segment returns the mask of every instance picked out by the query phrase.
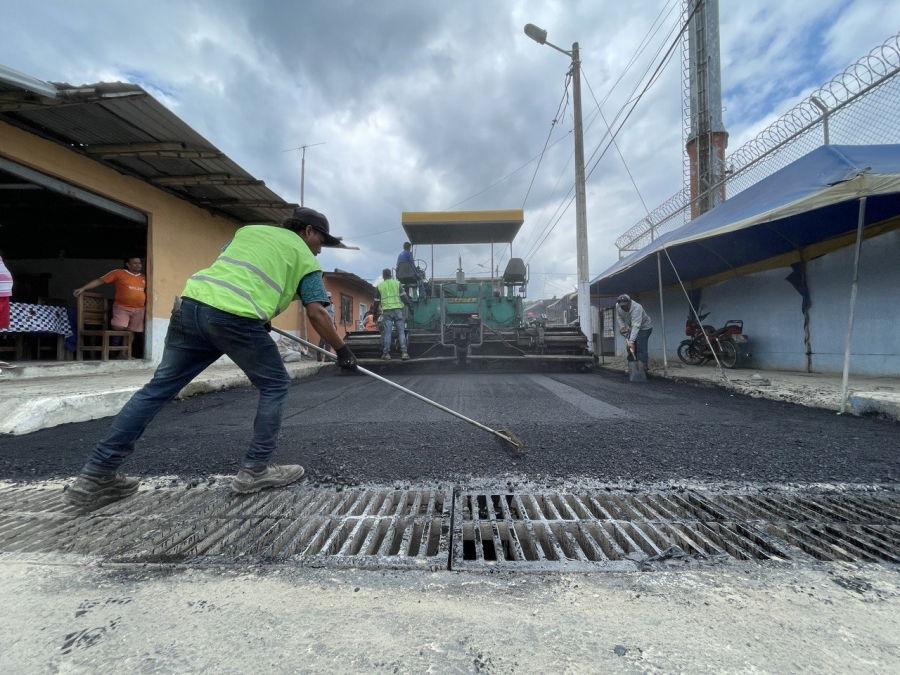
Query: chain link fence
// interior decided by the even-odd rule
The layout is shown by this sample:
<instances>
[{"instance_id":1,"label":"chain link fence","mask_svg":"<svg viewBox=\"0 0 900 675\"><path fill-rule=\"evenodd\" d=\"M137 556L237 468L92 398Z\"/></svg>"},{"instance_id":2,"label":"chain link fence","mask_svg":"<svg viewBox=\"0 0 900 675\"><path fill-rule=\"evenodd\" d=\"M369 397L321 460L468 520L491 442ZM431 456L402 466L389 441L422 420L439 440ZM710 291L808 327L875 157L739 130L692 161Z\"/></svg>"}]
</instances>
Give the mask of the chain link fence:
<instances>
[{"instance_id":1,"label":"chain link fence","mask_svg":"<svg viewBox=\"0 0 900 675\"><path fill-rule=\"evenodd\" d=\"M726 156L726 176L724 180L726 196L732 197L823 144L861 145L899 143L900 136L900 33L890 38L799 103L751 140ZM689 187L685 187L667 200L616 240L620 258L649 244L657 237L690 222L691 206ZM713 191L721 188L721 183L709 189Z\"/></svg>"}]
</instances>

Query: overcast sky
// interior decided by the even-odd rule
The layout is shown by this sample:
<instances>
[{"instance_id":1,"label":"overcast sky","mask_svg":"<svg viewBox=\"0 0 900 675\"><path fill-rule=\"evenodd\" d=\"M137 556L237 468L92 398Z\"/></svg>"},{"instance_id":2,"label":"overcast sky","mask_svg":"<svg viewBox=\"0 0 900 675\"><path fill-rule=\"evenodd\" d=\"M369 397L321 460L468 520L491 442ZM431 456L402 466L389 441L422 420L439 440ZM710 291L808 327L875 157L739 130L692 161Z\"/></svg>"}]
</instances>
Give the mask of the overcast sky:
<instances>
[{"instance_id":1,"label":"overcast sky","mask_svg":"<svg viewBox=\"0 0 900 675\"><path fill-rule=\"evenodd\" d=\"M525 223L512 249L531 265L531 299L572 292L576 280L574 204L560 217L574 183L571 98L557 119L570 61L565 55L527 39L522 26L531 22L547 30L549 41L568 50L574 40L581 45L586 157L604 146L605 122L596 112L598 100L610 125L678 33L681 0L610 1L466 0L431 2L424 0L198 0L194 1L0 0L0 63L45 80L78 84L119 80L143 86L222 151L288 201L299 201L301 153L285 149L324 142L306 150L305 204L327 214L334 232L362 249L358 252L324 251L320 258L324 269L344 268L370 280L395 262L405 236L400 226L401 211L525 208ZM732 152L813 90L900 29L900 0L720 0L724 120ZM648 212L682 186L682 82L680 49L673 59L635 109L617 137L618 148L588 162L587 203L591 279L617 260L614 240ZM436 252L436 273L452 275L459 252L468 273L489 266L489 246L468 250L444 247ZM430 264L430 248L416 251ZM549 149L537 163L549 135Z\"/></svg>"}]
</instances>

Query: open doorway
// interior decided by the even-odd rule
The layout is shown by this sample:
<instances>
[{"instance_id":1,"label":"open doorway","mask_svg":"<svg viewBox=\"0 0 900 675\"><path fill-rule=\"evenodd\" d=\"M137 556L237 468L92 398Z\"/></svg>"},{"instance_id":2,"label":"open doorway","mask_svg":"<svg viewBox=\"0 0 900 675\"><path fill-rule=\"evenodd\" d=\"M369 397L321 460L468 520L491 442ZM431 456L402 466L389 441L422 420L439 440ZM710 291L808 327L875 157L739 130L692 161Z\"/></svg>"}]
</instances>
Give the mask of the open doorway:
<instances>
[{"instance_id":1,"label":"open doorway","mask_svg":"<svg viewBox=\"0 0 900 675\"><path fill-rule=\"evenodd\" d=\"M53 314L62 321L68 316L72 329L76 327L74 290L114 270L123 268L125 258L136 256L142 259L149 289L150 275L146 258L148 247L148 220L145 214L103 196L87 191L6 159L0 157L0 253L14 280L10 302L21 314L25 305L32 306L31 312ZM0 333L2 359L38 361L72 360L76 357L74 335L63 338L58 325L48 326L47 333L31 328L17 332L11 324L10 332ZM132 355L137 358L149 357L144 348L143 333L135 333ZM112 304L114 286L107 284L93 290L107 296Z\"/></svg>"}]
</instances>

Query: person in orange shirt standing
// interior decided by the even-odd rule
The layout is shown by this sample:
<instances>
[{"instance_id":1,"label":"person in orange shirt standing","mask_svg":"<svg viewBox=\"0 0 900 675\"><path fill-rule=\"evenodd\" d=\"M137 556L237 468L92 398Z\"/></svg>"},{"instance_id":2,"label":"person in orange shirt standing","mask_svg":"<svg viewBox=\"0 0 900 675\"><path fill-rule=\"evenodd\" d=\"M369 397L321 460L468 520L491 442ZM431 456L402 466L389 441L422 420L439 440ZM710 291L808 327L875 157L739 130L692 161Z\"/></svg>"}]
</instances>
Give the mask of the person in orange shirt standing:
<instances>
[{"instance_id":1,"label":"person in orange shirt standing","mask_svg":"<svg viewBox=\"0 0 900 675\"><path fill-rule=\"evenodd\" d=\"M108 283L115 283L115 296L112 310L111 327L115 330L126 330L136 333L143 333L146 298L146 278L142 271L142 259L136 256L125 259L125 269L117 269L74 290L73 295L77 298L84 292Z\"/></svg>"}]
</instances>

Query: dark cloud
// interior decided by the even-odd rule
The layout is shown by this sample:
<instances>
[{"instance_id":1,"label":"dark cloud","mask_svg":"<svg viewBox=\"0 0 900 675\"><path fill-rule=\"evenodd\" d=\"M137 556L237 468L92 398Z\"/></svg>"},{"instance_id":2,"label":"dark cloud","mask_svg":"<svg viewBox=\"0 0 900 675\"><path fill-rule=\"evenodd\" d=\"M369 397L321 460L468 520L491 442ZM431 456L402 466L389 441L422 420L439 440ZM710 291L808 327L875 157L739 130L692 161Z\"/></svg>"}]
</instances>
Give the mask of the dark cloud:
<instances>
[{"instance_id":1,"label":"dark cloud","mask_svg":"<svg viewBox=\"0 0 900 675\"><path fill-rule=\"evenodd\" d=\"M4 3L0 62L43 79L76 83L120 79L140 83L183 119L288 200L299 200L300 152L284 150L318 142L306 154L305 202L327 213L336 230L364 248L362 252L325 252L321 262L372 278L395 259L405 235L400 228L400 211L521 207L527 192L526 223L514 248L518 256L532 248L531 268L541 274L531 294L566 292L575 280L574 207L563 213L563 198L573 185L572 101L559 118L537 175L531 159L541 152L560 102L569 61L563 54L529 40L521 30L528 21L546 28L549 40L566 50L579 40L584 76L585 145L591 174L587 184L591 274L597 274L616 260L615 238L647 214L640 197L652 209L682 187L682 108L680 51L640 104L604 157L597 159L608 143L604 122L591 116L597 96L611 125L633 95L633 90L674 25L682 0L646 3L459 0L455 2L332 0L214 0L142 2L48 0L40 3ZM869 25L873 16L897 15L900 0L823 0L818 3L721 0L723 81L732 148L799 96L869 49L879 39L862 30L849 36L834 28L837 24ZM461 250L466 271L486 262L490 252L451 247L435 260L439 274L453 273ZM619 84L615 84L656 19L664 24Z\"/></svg>"}]
</instances>

